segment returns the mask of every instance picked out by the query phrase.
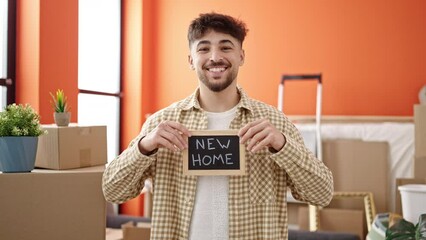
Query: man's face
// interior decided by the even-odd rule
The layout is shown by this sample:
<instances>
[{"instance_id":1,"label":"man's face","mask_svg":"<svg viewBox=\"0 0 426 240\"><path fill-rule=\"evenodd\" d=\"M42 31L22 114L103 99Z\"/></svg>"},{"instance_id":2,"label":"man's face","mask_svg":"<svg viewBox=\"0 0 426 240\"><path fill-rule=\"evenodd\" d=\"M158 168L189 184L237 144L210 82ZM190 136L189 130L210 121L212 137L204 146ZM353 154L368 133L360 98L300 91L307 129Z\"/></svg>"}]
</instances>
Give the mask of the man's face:
<instances>
[{"instance_id":1,"label":"man's face","mask_svg":"<svg viewBox=\"0 0 426 240\"><path fill-rule=\"evenodd\" d=\"M244 52L241 47L241 45L237 39L228 34L217 32L211 30L202 37L193 42L190 48L190 54L188 58L191 68L195 70L200 81L209 89L215 92L219 92L227 88L235 81L238 74L239 67L244 63Z\"/></svg>"}]
</instances>

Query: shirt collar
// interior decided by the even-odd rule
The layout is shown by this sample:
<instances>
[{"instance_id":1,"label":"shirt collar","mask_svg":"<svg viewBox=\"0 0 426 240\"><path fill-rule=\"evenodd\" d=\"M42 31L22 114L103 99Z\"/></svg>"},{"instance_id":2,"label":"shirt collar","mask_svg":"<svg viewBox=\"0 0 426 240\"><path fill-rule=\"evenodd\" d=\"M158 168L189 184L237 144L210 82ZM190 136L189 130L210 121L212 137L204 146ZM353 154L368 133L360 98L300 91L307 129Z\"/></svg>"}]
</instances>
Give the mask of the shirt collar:
<instances>
[{"instance_id":1,"label":"shirt collar","mask_svg":"<svg viewBox=\"0 0 426 240\"><path fill-rule=\"evenodd\" d=\"M189 110L193 108L198 109L202 109L200 106L198 99L199 98L200 90L198 86L197 88L193 94L181 102L182 103L177 106L183 110ZM240 100L238 104L237 103L237 108L240 108L248 110L250 112L252 112L253 108L248 96L241 87L237 86L237 90L240 96Z\"/></svg>"}]
</instances>

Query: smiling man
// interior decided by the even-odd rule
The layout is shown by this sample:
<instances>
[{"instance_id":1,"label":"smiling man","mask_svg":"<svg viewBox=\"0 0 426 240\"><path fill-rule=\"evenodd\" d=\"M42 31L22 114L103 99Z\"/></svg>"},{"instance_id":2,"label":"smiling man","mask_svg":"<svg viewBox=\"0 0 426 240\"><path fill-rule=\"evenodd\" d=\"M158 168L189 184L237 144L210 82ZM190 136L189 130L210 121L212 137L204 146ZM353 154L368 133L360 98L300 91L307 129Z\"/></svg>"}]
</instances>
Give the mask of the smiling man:
<instances>
[{"instance_id":1,"label":"smiling man","mask_svg":"<svg viewBox=\"0 0 426 240\"><path fill-rule=\"evenodd\" d=\"M249 98L237 82L239 68L243 65L245 57L243 42L247 32L246 25L241 21L226 15L214 13L202 14L190 23L188 37L190 53L188 57L189 66L197 73L199 86L191 96L153 114L145 123L140 134L130 143L129 147L110 163L104 174L103 187L105 197L109 202L121 203L139 195L147 177L153 180L154 196L151 239L189 239L193 240L226 239L287 239L287 208L286 197L287 189L291 189L293 196L297 199L314 205L325 206L331 201L333 189L333 179L330 170L304 146L301 136L295 127L281 111L260 101ZM246 147L247 174L242 176L184 176L182 172L182 158L181 151L188 147L187 140L190 135L190 130L208 130L237 129L241 141Z\"/></svg>"}]
</instances>

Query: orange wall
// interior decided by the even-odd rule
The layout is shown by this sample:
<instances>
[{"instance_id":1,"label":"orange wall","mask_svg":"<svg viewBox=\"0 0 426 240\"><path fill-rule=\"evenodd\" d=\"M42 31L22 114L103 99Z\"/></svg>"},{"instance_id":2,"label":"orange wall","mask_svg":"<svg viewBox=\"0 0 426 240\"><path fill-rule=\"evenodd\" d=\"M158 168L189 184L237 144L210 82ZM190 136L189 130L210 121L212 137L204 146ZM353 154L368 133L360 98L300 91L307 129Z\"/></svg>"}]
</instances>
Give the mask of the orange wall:
<instances>
[{"instance_id":1,"label":"orange wall","mask_svg":"<svg viewBox=\"0 0 426 240\"><path fill-rule=\"evenodd\" d=\"M154 47L156 43L156 9L155 0L123 0L122 5L122 86L123 96L121 114L122 114L121 131L121 150L125 149L131 140L139 133L144 122L148 114L154 111L153 107L156 99L154 90L155 88L155 76L156 52ZM143 215L144 211L143 204L143 195L125 203L120 206L120 211L125 214L134 215Z\"/></svg>"},{"instance_id":2,"label":"orange wall","mask_svg":"<svg viewBox=\"0 0 426 240\"><path fill-rule=\"evenodd\" d=\"M129 143L138 133L142 124L142 97L140 93L142 88L142 52L142 12L143 10L141 1L135 0L122 1L122 30L123 34L122 39L122 65L124 66L121 73L123 97L121 107L121 115L126 121L121 121L121 140L122 138L120 149L125 149ZM143 200L138 197L138 198L133 199L120 206L120 212L131 215L143 215Z\"/></svg>"},{"instance_id":3,"label":"orange wall","mask_svg":"<svg viewBox=\"0 0 426 240\"><path fill-rule=\"evenodd\" d=\"M16 102L21 103L30 103L36 111L40 114L42 123L53 123L53 110L50 103L50 97L49 92L53 93L58 89L63 89L68 98L72 113L71 121L76 122L78 109L77 103L78 85L78 0L56 1L58 0L34 0L30 1L17 1L17 63L16 75L17 81Z\"/></svg>"},{"instance_id":4,"label":"orange wall","mask_svg":"<svg viewBox=\"0 0 426 240\"><path fill-rule=\"evenodd\" d=\"M17 3L17 11L16 52L16 76L17 80L16 93L16 103L30 103L33 108L37 111L39 111L39 100L38 102L39 95L38 91L39 87L39 52L40 4L38 1L28 1L23 3L19 0Z\"/></svg>"},{"instance_id":5,"label":"orange wall","mask_svg":"<svg viewBox=\"0 0 426 240\"><path fill-rule=\"evenodd\" d=\"M157 75L152 79L143 79L156 82L155 94L157 98L154 108L159 109L190 94L197 85L196 74L189 69L187 62L188 49L186 35L188 23L201 12L217 11L239 17L247 23L249 30L244 46L246 53L245 65L240 69L239 82L251 96L273 105L277 106L278 84L283 73L323 73L323 115L413 115L413 104L418 103L418 93L422 85L426 83L426 1L420 0L407 1L403 0L350 0L346 1L336 0L268 0L264 1L252 0L188 0L184 1L168 0L158 0L157 20L158 28L156 49L157 55L155 67ZM287 114L315 114L315 83L310 83L286 84L284 109Z\"/></svg>"}]
</instances>

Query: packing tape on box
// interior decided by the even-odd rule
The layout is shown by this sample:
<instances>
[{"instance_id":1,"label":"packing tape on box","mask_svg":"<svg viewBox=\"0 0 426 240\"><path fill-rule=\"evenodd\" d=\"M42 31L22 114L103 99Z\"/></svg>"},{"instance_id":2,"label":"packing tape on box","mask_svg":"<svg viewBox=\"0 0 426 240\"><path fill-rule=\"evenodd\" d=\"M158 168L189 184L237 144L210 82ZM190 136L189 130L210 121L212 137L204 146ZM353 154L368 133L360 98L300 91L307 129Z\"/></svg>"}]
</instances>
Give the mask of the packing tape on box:
<instances>
[{"instance_id":1,"label":"packing tape on box","mask_svg":"<svg viewBox=\"0 0 426 240\"><path fill-rule=\"evenodd\" d=\"M89 127L82 127L80 130L80 135L90 135L91 133L91 128Z\"/></svg>"},{"instance_id":2,"label":"packing tape on box","mask_svg":"<svg viewBox=\"0 0 426 240\"><path fill-rule=\"evenodd\" d=\"M81 149L80 152L80 167L87 167L91 166L91 149Z\"/></svg>"}]
</instances>

